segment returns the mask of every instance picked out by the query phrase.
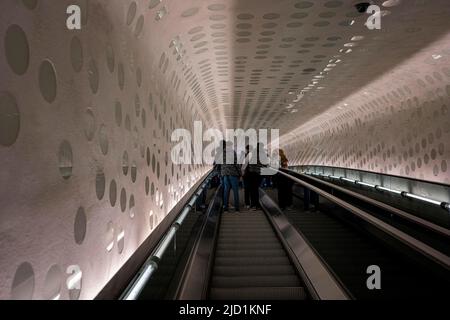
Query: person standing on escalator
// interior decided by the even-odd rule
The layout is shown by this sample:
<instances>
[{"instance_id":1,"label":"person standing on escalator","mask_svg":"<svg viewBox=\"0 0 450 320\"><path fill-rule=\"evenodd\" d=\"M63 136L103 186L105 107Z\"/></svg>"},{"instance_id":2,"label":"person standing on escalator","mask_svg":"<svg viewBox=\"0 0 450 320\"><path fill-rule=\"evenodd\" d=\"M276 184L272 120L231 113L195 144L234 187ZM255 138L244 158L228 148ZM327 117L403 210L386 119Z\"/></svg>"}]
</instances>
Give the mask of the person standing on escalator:
<instances>
[{"instance_id":1,"label":"person standing on escalator","mask_svg":"<svg viewBox=\"0 0 450 320\"><path fill-rule=\"evenodd\" d=\"M262 181L261 172L262 168L267 166L268 162L269 164L268 158L262 143L258 143L256 148L252 150L249 154L248 159L249 159L248 164L248 177L250 193L250 201L252 210L257 210L261 209L259 201L259 189Z\"/></svg>"},{"instance_id":2,"label":"person standing on escalator","mask_svg":"<svg viewBox=\"0 0 450 320\"><path fill-rule=\"evenodd\" d=\"M239 181L241 173L241 168L238 162L237 156L235 151L233 148L233 142L226 142L225 145L222 156L223 156L223 161L221 167L221 175L223 180L224 188L224 210L225 212L229 211L229 195L231 190L233 190L233 194L234 206L236 212L240 212L239 203Z\"/></svg>"},{"instance_id":3,"label":"person standing on escalator","mask_svg":"<svg viewBox=\"0 0 450 320\"><path fill-rule=\"evenodd\" d=\"M240 163L242 163L241 169L241 173L243 180L244 193L245 203L246 209L250 209L251 205L250 190L250 179L248 163L249 163L249 156L251 152L250 145L247 145L245 149L245 153L243 156L244 159L241 159Z\"/></svg>"}]
</instances>

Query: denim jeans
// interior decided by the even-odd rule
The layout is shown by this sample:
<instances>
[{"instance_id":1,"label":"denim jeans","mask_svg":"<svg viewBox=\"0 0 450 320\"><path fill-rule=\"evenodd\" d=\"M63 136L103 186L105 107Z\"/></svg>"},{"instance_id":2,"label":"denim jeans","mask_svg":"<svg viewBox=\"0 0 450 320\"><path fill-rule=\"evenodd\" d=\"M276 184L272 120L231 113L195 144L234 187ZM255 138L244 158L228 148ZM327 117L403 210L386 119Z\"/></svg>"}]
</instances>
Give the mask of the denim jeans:
<instances>
[{"instance_id":1,"label":"denim jeans","mask_svg":"<svg viewBox=\"0 0 450 320\"><path fill-rule=\"evenodd\" d=\"M239 178L236 176L232 176L226 175L228 176L223 176L224 186L224 209L228 211L229 203L229 199L230 189L233 189L234 203L235 210L239 210Z\"/></svg>"}]
</instances>

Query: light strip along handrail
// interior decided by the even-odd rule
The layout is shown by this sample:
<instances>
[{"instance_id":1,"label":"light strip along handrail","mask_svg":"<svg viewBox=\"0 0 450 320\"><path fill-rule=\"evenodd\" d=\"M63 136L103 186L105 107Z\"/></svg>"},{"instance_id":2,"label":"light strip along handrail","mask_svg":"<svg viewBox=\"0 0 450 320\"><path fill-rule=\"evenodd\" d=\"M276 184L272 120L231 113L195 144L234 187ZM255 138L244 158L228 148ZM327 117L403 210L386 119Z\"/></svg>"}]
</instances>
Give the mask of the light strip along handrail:
<instances>
[{"instance_id":1,"label":"light strip along handrail","mask_svg":"<svg viewBox=\"0 0 450 320\"><path fill-rule=\"evenodd\" d=\"M397 190L388 188L381 185L377 185L358 180L352 179L345 177L336 176L332 175L328 175L321 173L302 171L304 172L299 172L292 170L288 170L300 174L305 174L311 176L317 176L325 178L329 178L337 180L341 180L372 188L386 192L391 192L389 193L397 194L409 199L418 200L431 204L438 206L447 211L450 211L450 203L445 201L437 200L411 193L407 191Z\"/></svg>"},{"instance_id":2,"label":"light strip along handrail","mask_svg":"<svg viewBox=\"0 0 450 320\"><path fill-rule=\"evenodd\" d=\"M334 184L314 177L303 173L296 172L291 170L286 170L298 175L303 176L318 182L322 184L333 188L339 191L347 194L361 200L365 201L382 209L386 210L395 215L402 217L402 218L419 225L423 227L439 234L446 237L450 237L450 230L441 226L435 224L422 218L415 216L406 212L379 201L365 196L353 191L344 188Z\"/></svg>"},{"instance_id":3,"label":"light strip along handrail","mask_svg":"<svg viewBox=\"0 0 450 320\"><path fill-rule=\"evenodd\" d=\"M448 270L450 269L450 257L426 244L401 231L360 209L310 184L277 169L271 168L272 170L315 192L325 198L343 208L358 217L374 226L389 235L415 250L424 256L434 261Z\"/></svg>"},{"instance_id":4,"label":"light strip along handrail","mask_svg":"<svg viewBox=\"0 0 450 320\"><path fill-rule=\"evenodd\" d=\"M158 267L159 262L162 258L165 252L174 238L179 228L183 223L188 214L194 207L196 202L211 180L214 173L210 171L206 176L208 176L192 196L190 200L173 223L169 229L162 238L157 246L153 251L137 274L121 296L119 300L136 300L139 296L144 287Z\"/></svg>"}]
</instances>

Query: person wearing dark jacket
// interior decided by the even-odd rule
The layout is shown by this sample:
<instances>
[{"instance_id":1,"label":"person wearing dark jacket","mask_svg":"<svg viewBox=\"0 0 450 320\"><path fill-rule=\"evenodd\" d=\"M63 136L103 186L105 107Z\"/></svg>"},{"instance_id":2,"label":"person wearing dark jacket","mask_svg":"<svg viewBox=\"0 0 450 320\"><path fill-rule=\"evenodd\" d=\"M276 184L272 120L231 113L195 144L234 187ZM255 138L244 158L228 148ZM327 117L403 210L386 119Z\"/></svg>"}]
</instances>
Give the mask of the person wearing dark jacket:
<instances>
[{"instance_id":1,"label":"person wearing dark jacket","mask_svg":"<svg viewBox=\"0 0 450 320\"><path fill-rule=\"evenodd\" d=\"M243 156L244 159L240 159L242 160L239 162L243 164L241 174L243 178L244 195L246 208L248 209L251 207L250 188L249 169L247 164L244 168L244 165L248 159L248 155L250 154L250 146L248 145L247 144L245 153Z\"/></svg>"},{"instance_id":2,"label":"person wearing dark jacket","mask_svg":"<svg viewBox=\"0 0 450 320\"><path fill-rule=\"evenodd\" d=\"M267 158L267 154L265 153L263 144L259 143L258 142L256 150L250 151L243 165L243 170L248 170L248 179L250 194L250 201L252 210L256 210L261 209L259 201L259 188L262 180L261 173L261 169L269 163Z\"/></svg>"}]
</instances>

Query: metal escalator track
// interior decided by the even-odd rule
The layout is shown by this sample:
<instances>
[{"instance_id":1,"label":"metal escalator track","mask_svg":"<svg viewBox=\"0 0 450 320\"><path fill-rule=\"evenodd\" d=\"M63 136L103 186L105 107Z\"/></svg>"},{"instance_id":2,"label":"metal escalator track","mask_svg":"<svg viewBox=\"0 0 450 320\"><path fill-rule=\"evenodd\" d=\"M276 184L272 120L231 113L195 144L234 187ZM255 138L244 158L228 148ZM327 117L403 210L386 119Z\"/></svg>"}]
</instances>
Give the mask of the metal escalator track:
<instances>
[{"instance_id":1,"label":"metal escalator track","mask_svg":"<svg viewBox=\"0 0 450 320\"><path fill-rule=\"evenodd\" d=\"M210 284L209 299L216 300L230 300L235 299L262 300L266 299L275 300L302 300L307 298L306 292L296 271L263 211L246 211L239 213L226 213L222 214Z\"/></svg>"},{"instance_id":2,"label":"metal escalator track","mask_svg":"<svg viewBox=\"0 0 450 320\"><path fill-rule=\"evenodd\" d=\"M438 296L444 292L440 280L410 259L378 242L368 235L342 222L328 213L320 211L310 212L312 211L296 210L286 210L285 213L292 222L305 237L327 264L356 299L391 299L424 298L434 295ZM382 272L382 290L368 290L366 283L368 276L366 272L367 266L378 265Z\"/></svg>"},{"instance_id":3,"label":"metal escalator track","mask_svg":"<svg viewBox=\"0 0 450 320\"><path fill-rule=\"evenodd\" d=\"M395 229L388 225L390 233L385 231L381 223L375 224L370 223L371 219L365 220L350 211L359 211L367 217L369 214L340 200L334 200L332 196L323 191L315 188L319 195L313 211L304 207L303 198L295 194L294 206L284 211L284 215L316 252L354 299L399 299L441 297L446 297L450 282L449 275L441 261L437 261L419 251L416 247L409 245L403 240L418 241L411 236L392 236L392 232L400 235L402 231ZM367 268L374 265L378 266L382 272L381 290L370 290L366 282L368 278ZM302 188L314 188L314 186L296 180ZM277 199L277 194L272 190L268 190L267 194L272 198Z\"/></svg>"}]
</instances>

